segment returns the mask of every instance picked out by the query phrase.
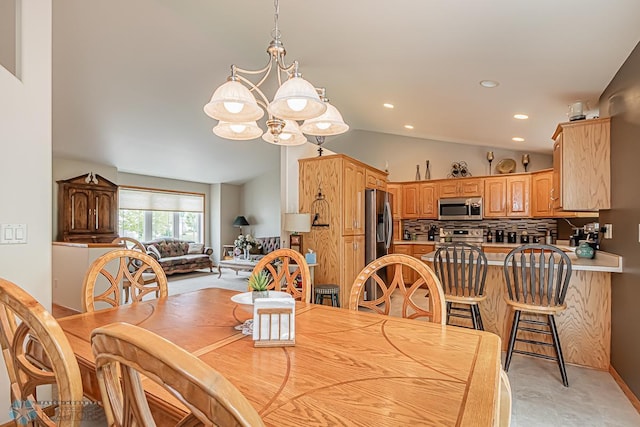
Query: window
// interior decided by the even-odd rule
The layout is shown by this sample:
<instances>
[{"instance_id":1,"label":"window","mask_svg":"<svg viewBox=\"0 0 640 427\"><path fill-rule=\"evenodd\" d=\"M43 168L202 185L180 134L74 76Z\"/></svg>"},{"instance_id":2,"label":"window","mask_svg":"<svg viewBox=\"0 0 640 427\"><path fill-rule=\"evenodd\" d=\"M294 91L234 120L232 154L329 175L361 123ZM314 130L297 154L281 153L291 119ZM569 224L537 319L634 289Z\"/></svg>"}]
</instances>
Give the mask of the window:
<instances>
[{"instance_id":1,"label":"window","mask_svg":"<svg viewBox=\"0 0 640 427\"><path fill-rule=\"evenodd\" d=\"M198 242L203 242L204 194L171 192L156 190L146 190L121 187L119 191L119 235L125 237L131 237L137 240L146 241L166 237Z\"/></svg>"}]
</instances>

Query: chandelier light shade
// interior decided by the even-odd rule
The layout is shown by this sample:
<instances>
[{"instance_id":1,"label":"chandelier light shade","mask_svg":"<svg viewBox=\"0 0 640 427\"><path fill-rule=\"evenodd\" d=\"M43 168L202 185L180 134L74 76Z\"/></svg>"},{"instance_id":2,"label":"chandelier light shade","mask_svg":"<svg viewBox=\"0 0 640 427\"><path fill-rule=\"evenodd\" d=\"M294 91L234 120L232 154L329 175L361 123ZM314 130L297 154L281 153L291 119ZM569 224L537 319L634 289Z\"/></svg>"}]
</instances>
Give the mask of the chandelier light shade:
<instances>
[{"instance_id":1,"label":"chandelier light shade","mask_svg":"<svg viewBox=\"0 0 640 427\"><path fill-rule=\"evenodd\" d=\"M349 127L343 120L341 115L337 109L327 101L325 104L327 107L325 113L318 117L306 120L300 127L301 131L309 135L318 136L328 136L341 134L347 131Z\"/></svg>"},{"instance_id":2,"label":"chandelier light shade","mask_svg":"<svg viewBox=\"0 0 640 427\"><path fill-rule=\"evenodd\" d=\"M269 105L268 109L270 114L277 117L292 120L304 120L317 117L324 113L327 108L324 102L320 98L315 88L307 81L300 77L294 76L281 85L275 94L274 99Z\"/></svg>"},{"instance_id":3,"label":"chandelier light shade","mask_svg":"<svg viewBox=\"0 0 640 427\"><path fill-rule=\"evenodd\" d=\"M307 140L300 130L300 128L296 122L292 120L284 120L285 124L279 134L277 140L274 134L270 132L266 132L262 135L262 139L267 142L278 145L287 146L294 146L301 145L307 142Z\"/></svg>"},{"instance_id":4,"label":"chandelier light shade","mask_svg":"<svg viewBox=\"0 0 640 427\"><path fill-rule=\"evenodd\" d=\"M231 74L225 83L215 90L210 100L204 107L204 113L220 122L212 130L219 137L235 140L246 140L260 137L270 143L287 146L304 144L306 139L302 132L322 137L340 134L349 130L338 110L327 102L324 88L317 88L301 76L297 60L287 66L285 59L286 53L278 27L279 1L275 0L274 28L271 41L267 49L269 60L264 68L257 70L248 70L231 65ZM278 88L271 102L260 88L270 75L272 70L277 78ZM264 132L256 121L261 119L266 111L268 115L266 122L267 128ZM306 121L301 132L297 121ZM250 78L257 80L255 84Z\"/></svg>"},{"instance_id":5,"label":"chandelier light shade","mask_svg":"<svg viewBox=\"0 0 640 427\"><path fill-rule=\"evenodd\" d=\"M211 117L220 120L229 122L240 121L254 121L260 119L264 115L264 111L258 105L255 98L251 93L244 85L237 81L230 80L219 87L213 94L210 102L204 106L205 113Z\"/></svg>"},{"instance_id":6,"label":"chandelier light shade","mask_svg":"<svg viewBox=\"0 0 640 427\"><path fill-rule=\"evenodd\" d=\"M221 120L213 129L213 133L222 138L237 140L249 140L257 138L261 136L263 132L259 127L255 121L249 122L242 122L232 123Z\"/></svg>"}]
</instances>

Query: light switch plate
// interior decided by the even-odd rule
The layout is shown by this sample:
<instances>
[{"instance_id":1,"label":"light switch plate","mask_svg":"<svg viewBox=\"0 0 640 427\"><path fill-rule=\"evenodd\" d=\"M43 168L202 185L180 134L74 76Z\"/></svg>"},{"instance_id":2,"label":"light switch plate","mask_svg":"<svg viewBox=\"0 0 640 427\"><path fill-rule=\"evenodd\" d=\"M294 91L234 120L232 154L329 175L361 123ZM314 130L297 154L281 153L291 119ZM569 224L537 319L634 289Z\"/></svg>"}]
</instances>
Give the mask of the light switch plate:
<instances>
[{"instance_id":1,"label":"light switch plate","mask_svg":"<svg viewBox=\"0 0 640 427\"><path fill-rule=\"evenodd\" d=\"M0 224L0 244L27 244L27 224Z\"/></svg>"},{"instance_id":2,"label":"light switch plate","mask_svg":"<svg viewBox=\"0 0 640 427\"><path fill-rule=\"evenodd\" d=\"M613 225L611 224L605 224L605 228L604 237L606 239L612 239L613 227Z\"/></svg>"}]
</instances>

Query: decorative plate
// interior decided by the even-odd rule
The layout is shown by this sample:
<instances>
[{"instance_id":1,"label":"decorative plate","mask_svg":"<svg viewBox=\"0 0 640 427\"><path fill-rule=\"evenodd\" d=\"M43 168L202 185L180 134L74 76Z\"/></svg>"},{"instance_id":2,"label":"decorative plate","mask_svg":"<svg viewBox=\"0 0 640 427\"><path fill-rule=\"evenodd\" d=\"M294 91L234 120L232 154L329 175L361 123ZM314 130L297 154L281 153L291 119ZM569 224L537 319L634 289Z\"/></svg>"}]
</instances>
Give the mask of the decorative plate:
<instances>
[{"instance_id":1,"label":"decorative plate","mask_svg":"<svg viewBox=\"0 0 640 427\"><path fill-rule=\"evenodd\" d=\"M498 163L496 167L496 171L501 174L506 174L515 172L516 167L516 163L514 159L507 158L502 160Z\"/></svg>"}]
</instances>

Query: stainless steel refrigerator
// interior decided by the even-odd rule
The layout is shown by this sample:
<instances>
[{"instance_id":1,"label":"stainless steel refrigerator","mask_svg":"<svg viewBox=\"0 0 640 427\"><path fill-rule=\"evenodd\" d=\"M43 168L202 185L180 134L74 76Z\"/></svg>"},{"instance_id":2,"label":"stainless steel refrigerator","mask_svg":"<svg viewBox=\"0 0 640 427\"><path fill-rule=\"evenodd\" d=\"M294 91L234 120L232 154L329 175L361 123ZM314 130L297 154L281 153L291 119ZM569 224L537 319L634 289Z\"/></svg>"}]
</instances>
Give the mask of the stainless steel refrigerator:
<instances>
[{"instance_id":1,"label":"stainless steel refrigerator","mask_svg":"<svg viewBox=\"0 0 640 427\"><path fill-rule=\"evenodd\" d=\"M384 191L371 189L367 189L365 193L365 265L380 257L388 254L392 241L393 234L392 205L392 195ZM378 287L371 278L366 284L365 289L365 300L375 300L380 292ZM382 270L378 273L386 284L386 270Z\"/></svg>"}]
</instances>

